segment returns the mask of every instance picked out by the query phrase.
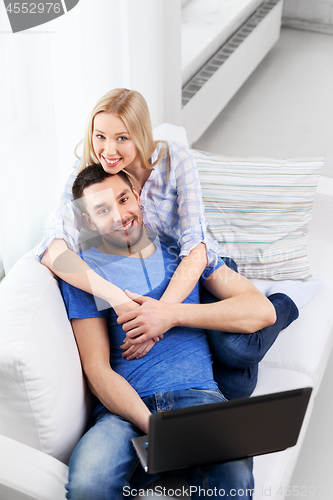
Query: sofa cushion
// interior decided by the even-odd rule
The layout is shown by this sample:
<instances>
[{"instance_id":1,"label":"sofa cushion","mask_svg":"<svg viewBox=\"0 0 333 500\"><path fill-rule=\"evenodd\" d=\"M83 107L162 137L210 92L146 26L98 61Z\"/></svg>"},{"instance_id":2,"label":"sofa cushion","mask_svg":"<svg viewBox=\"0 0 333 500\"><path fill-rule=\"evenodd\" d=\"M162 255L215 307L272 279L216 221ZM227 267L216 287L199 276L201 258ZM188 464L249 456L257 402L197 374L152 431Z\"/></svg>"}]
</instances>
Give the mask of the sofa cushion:
<instances>
[{"instance_id":1,"label":"sofa cushion","mask_svg":"<svg viewBox=\"0 0 333 500\"><path fill-rule=\"evenodd\" d=\"M154 140L163 140L171 142L175 141L180 143L188 147L189 145L185 128L166 123L164 123L154 128L153 133Z\"/></svg>"},{"instance_id":2,"label":"sofa cushion","mask_svg":"<svg viewBox=\"0 0 333 500\"><path fill-rule=\"evenodd\" d=\"M321 158L279 160L263 158L233 158L215 155L195 150L191 150L198 166L209 233L226 249L229 255L236 261L240 273L249 278L266 278L278 280L293 279L310 279L311 275L306 246L313 203L319 175L323 162Z\"/></svg>"},{"instance_id":3,"label":"sofa cushion","mask_svg":"<svg viewBox=\"0 0 333 500\"><path fill-rule=\"evenodd\" d=\"M258 381L252 396L258 396L271 393L292 390L307 387L313 387L313 381L310 375L291 369L271 366L261 363L259 364Z\"/></svg>"},{"instance_id":4,"label":"sofa cushion","mask_svg":"<svg viewBox=\"0 0 333 500\"><path fill-rule=\"evenodd\" d=\"M299 318L279 334L277 339L260 364L259 377L262 369L275 368L282 376L284 369L296 375L296 379L301 374L305 375L311 379L311 385L314 389L314 395L318 392L319 387L327 366L333 345L333 288L324 281L322 287L315 297L301 310ZM268 379L264 388L260 385L260 378L254 394L271 392L274 387L283 387L288 380L282 379ZM294 377L291 377L289 382L294 385ZM331 246L331 256L333 252L333 246Z\"/></svg>"},{"instance_id":5,"label":"sofa cushion","mask_svg":"<svg viewBox=\"0 0 333 500\"><path fill-rule=\"evenodd\" d=\"M50 271L37 260L32 252L19 260L6 277L0 287L0 323L1 327L0 344L0 433L44 452L66 463L72 451L84 430L89 409L87 403L89 397L83 379L80 361L76 345L57 282Z\"/></svg>"},{"instance_id":6,"label":"sofa cushion","mask_svg":"<svg viewBox=\"0 0 333 500\"><path fill-rule=\"evenodd\" d=\"M312 272L315 278L322 280L322 288L317 294L300 312L300 317L280 334L278 338L260 365L299 371L310 376L313 382L315 395L318 390L333 346L333 267L330 263L333 255L333 198L317 193L315 199L313 210L313 218L311 222L308 243L308 253Z\"/></svg>"},{"instance_id":7,"label":"sofa cushion","mask_svg":"<svg viewBox=\"0 0 333 500\"><path fill-rule=\"evenodd\" d=\"M63 463L48 455L19 442L0 435L0 496L1 500L65 500L66 496L65 485L68 479L68 467Z\"/></svg>"},{"instance_id":8,"label":"sofa cushion","mask_svg":"<svg viewBox=\"0 0 333 500\"><path fill-rule=\"evenodd\" d=\"M297 446L291 447L279 452L254 457L254 466L253 470L255 481L255 490L253 500L265 499L270 498L275 500L280 499L294 498L288 491L288 486L291 480L292 474L301 450L301 445L304 439L309 423L313 409L314 402L314 398L311 397L303 423L300 434L298 439Z\"/></svg>"},{"instance_id":9,"label":"sofa cushion","mask_svg":"<svg viewBox=\"0 0 333 500\"><path fill-rule=\"evenodd\" d=\"M254 500L258 500L262 498L282 499L290 481L292 474L300 452L301 447L311 416L314 404L314 394L312 394L305 416L300 434L298 438L297 445L282 451L265 455L254 457L254 466L255 488ZM313 383L312 378L308 375L291 369L274 367L268 366L262 363L259 365L258 383L253 395L259 395L305 387L312 387Z\"/></svg>"}]
</instances>

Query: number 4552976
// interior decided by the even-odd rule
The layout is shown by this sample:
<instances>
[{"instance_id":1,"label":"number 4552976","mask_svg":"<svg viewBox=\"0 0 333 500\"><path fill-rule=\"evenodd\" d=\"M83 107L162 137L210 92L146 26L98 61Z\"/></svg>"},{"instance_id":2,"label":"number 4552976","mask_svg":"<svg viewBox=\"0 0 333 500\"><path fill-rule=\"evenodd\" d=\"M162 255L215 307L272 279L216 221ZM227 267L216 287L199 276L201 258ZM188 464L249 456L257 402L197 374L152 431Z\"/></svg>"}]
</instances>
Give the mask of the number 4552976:
<instances>
[{"instance_id":1,"label":"number 4552976","mask_svg":"<svg viewBox=\"0 0 333 500\"><path fill-rule=\"evenodd\" d=\"M290 498L301 497L315 497L316 500L318 500L323 497L328 498L332 498L331 495L327 496L327 491L325 491L324 487L320 486L292 486L294 487L289 486L285 488L281 486L277 492L277 495L281 495L281 498L285 498L292 497Z\"/></svg>"},{"instance_id":2,"label":"number 4552976","mask_svg":"<svg viewBox=\"0 0 333 500\"><path fill-rule=\"evenodd\" d=\"M26 2L20 3L16 2L14 3L10 3L6 8L7 12L11 13L19 13L23 14L28 13L38 13L40 14L45 13L49 13L52 11L57 14L61 12L61 4L52 2L46 3L30 3Z\"/></svg>"}]
</instances>

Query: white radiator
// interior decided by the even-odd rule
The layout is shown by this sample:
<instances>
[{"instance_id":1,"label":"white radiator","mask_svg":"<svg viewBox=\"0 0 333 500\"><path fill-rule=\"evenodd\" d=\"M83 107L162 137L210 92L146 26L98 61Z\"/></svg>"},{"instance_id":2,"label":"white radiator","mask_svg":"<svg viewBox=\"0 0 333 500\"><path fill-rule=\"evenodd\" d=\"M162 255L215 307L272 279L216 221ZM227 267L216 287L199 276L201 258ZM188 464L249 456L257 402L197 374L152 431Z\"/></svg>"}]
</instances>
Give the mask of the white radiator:
<instances>
[{"instance_id":1,"label":"white radiator","mask_svg":"<svg viewBox=\"0 0 333 500\"><path fill-rule=\"evenodd\" d=\"M181 122L187 131L190 144L198 140L255 69L277 41L280 34L283 0L269 0L262 3L257 9L184 86L182 90L182 99Z\"/></svg>"}]
</instances>

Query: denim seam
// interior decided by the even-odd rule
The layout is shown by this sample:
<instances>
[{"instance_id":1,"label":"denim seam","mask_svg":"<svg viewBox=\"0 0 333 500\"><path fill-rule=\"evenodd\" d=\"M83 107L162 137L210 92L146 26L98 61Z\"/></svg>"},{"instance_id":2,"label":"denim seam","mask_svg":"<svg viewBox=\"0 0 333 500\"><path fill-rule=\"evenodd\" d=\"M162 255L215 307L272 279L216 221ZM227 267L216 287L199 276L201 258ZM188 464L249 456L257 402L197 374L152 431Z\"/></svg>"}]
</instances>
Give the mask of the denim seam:
<instances>
[{"instance_id":1,"label":"denim seam","mask_svg":"<svg viewBox=\"0 0 333 500\"><path fill-rule=\"evenodd\" d=\"M170 390L169 395L170 404L169 402L170 407L168 411L171 411L173 407L173 400L172 393Z\"/></svg>"},{"instance_id":2,"label":"denim seam","mask_svg":"<svg viewBox=\"0 0 333 500\"><path fill-rule=\"evenodd\" d=\"M208 395L210 395L217 399L218 401L225 402L227 401L227 399L219 389L201 389L191 388L188 390L195 391L199 391ZM216 392L216 394L213 393Z\"/></svg>"}]
</instances>

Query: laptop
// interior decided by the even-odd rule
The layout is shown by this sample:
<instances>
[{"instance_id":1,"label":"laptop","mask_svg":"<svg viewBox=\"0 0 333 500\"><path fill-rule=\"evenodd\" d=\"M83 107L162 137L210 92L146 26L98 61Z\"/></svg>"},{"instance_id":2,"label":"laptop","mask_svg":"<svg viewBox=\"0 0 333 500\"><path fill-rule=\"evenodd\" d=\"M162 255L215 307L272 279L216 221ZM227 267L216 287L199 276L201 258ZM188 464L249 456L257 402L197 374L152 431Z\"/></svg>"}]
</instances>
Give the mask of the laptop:
<instances>
[{"instance_id":1,"label":"laptop","mask_svg":"<svg viewBox=\"0 0 333 500\"><path fill-rule=\"evenodd\" d=\"M149 435L139 437L131 439L144 470L149 473L165 472L190 467L229 461L283 450L296 445L312 390L312 387L298 389L248 398L242 398L225 402L202 405L174 410L169 412L158 412L150 415Z\"/></svg>"}]
</instances>

